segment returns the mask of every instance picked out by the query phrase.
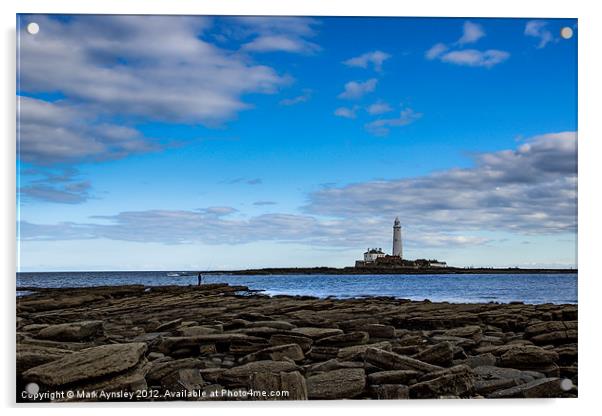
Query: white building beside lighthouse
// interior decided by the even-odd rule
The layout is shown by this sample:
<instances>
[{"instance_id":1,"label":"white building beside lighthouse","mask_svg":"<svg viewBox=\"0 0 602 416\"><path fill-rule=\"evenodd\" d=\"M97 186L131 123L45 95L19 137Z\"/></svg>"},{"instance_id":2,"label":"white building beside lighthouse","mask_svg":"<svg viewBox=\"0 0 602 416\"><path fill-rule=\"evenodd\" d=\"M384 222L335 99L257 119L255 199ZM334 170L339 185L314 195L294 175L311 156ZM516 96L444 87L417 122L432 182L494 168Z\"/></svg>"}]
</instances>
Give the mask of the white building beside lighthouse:
<instances>
[{"instance_id":1,"label":"white building beside lighthouse","mask_svg":"<svg viewBox=\"0 0 602 416\"><path fill-rule=\"evenodd\" d=\"M402 247L401 226L399 218L400 217L396 217L394 222L393 229L393 240L392 255L397 257L402 258Z\"/></svg>"}]
</instances>

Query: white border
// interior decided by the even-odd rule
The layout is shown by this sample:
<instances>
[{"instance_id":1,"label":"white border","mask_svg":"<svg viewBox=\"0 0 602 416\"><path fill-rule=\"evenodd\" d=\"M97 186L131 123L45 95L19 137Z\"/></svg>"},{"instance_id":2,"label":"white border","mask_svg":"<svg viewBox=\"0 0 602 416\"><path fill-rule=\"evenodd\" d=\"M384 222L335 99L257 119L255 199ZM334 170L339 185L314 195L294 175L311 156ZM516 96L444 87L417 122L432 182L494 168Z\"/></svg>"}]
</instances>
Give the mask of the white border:
<instances>
[{"instance_id":1,"label":"white border","mask_svg":"<svg viewBox=\"0 0 602 416\"><path fill-rule=\"evenodd\" d=\"M596 236L601 230L599 217L602 210L600 199L600 142L602 138L597 120L600 116L600 75L602 71L599 42L602 38L602 19L594 1L544 1L506 0L502 1L440 0L423 0L411 2L376 0L360 2L348 0L213 0L92 0L86 1L64 0L24 0L1 2L3 34L2 75L3 97L1 102L3 126L1 179L3 231L0 249L4 271L1 278L4 285L4 327L6 332L1 343L3 363L1 381L2 404L14 410L14 352L15 189L15 13L217 14L355 16L366 15L484 17L564 17L579 18L579 287L580 340L579 400L440 401L412 402L318 402L287 404L282 403L152 404L145 404L141 412L161 415L177 407L177 412L188 411L196 413L221 412L229 409L231 413L258 414L269 412L304 414L323 408L334 410L340 408L343 412L364 413L374 406L380 412L442 414L477 414L504 415L522 410L532 413L568 415L595 409L600 384L600 327L597 295L600 291L602 276L595 267L600 265ZM26 414L104 414L110 406L112 412L131 412L132 405L88 405L69 406L36 407L26 406L17 410Z\"/></svg>"}]
</instances>

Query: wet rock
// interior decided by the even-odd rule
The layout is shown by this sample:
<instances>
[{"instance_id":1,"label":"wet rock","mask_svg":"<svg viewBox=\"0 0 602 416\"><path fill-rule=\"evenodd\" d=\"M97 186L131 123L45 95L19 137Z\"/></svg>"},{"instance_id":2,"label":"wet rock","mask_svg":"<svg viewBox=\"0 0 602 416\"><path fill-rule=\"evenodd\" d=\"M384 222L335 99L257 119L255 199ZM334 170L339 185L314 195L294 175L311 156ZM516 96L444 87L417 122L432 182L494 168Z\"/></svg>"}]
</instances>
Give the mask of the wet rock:
<instances>
[{"instance_id":1,"label":"wet rock","mask_svg":"<svg viewBox=\"0 0 602 416\"><path fill-rule=\"evenodd\" d=\"M380 349L368 348L365 353L364 357L366 361L376 366L385 370L413 370L423 372L430 372L443 369L441 367L426 363L410 357L400 355Z\"/></svg>"},{"instance_id":2,"label":"wet rock","mask_svg":"<svg viewBox=\"0 0 602 416\"><path fill-rule=\"evenodd\" d=\"M84 381L89 379L101 377L125 371L137 365L146 350L146 344L142 343L104 345L87 349L67 355L60 359L27 370L23 374L24 380L38 382L48 386L57 386Z\"/></svg>"},{"instance_id":3,"label":"wet rock","mask_svg":"<svg viewBox=\"0 0 602 416\"><path fill-rule=\"evenodd\" d=\"M409 390L408 386L397 384L385 384L381 385L372 385L368 387L368 392L372 398L376 399L385 400L390 400L409 399Z\"/></svg>"},{"instance_id":4,"label":"wet rock","mask_svg":"<svg viewBox=\"0 0 602 416\"><path fill-rule=\"evenodd\" d=\"M307 378L308 399L335 399L352 398L362 393L365 387L365 374L363 369L358 369L353 368L349 369L341 369L318 374Z\"/></svg>"},{"instance_id":5,"label":"wet rock","mask_svg":"<svg viewBox=\"0 0 602 416\"><path fill-rule=\"evenodd\" d=\"M275 346L279 345L294 344L292 343L299 345L301 349L304 353L308 351L314 342L311 338L298 335L280 334L275 334L270 337L269 344Z\"/></svg>"},{"instance_id":6,"label":"wet rock","mask_svg":"<svg viewBox=\"0 0 602 416\"><path fill-rule=\"evenodd\" d=\"M442 342L429 347L415 355L412 357L418 360L423 361L427 363L442 366L446 366L450 365L453 359L454 353L453 345L449 342Z\"/></svg>"},{"instance_id":7,"label":"wet rock","mask_svg":"<svg viewBox=\"0 0 602 416\"><path fill-rule=\"evenodd\" d=\"M284 344L286 345L273 346L248 355L241 359L241 363L244 363L261 360L274 360L276 361L281 360L286 357L291 359L294 361L299 361L304 359L305 357L301 348L298 344Z\"/></svg>"},{"instance_id":8,"label":"wet rock","mask_svg":"<svg viewBox=\"0 0 602 416\"><path fill-rule=\"evenodd\" d=\"M372 373L368 375L368 380L369 384L373 385L388 384L410 384L411 381L416 379L421 373L417 371L411 370L391 370L387 371L381 371Z\"/></svg>"},{"instance_id":9,"label":"wet rock","mask_svg":"<svg viewBox=\"0 0 602 416\"><path fill-rule=\"evenodd\" d=\"M560 386L560 378L542 378L527 383L501 390L496 391L487 396L489 398L544 398L557 397L561 396L563 392Z\"/></svg>"},{"instance_id":10,"label":"wet rock","mask_svg":"<svg viewBox=\"0 0 602 416\"><path fill-rule=\"evenodd\" d=\"M315 343L316 346L330 346L343 347L355 345L360 344L364 344L368 341L369 337L368 333L359 331L355 331L357 332L352 332L325 337L318 340Z\"/></svg>"},{"instance_id":11,"label":"wet rock","mask_svg":"<svg viewBox=\"0 0 602 416\"><path fill-rule=\"evenodd\" d=\"M40 330L37 335L37 338L61 341L77 341L88 340L103 335L103 321L97 320L85 321L50 325Z\"/></svg>"}]
</instances>

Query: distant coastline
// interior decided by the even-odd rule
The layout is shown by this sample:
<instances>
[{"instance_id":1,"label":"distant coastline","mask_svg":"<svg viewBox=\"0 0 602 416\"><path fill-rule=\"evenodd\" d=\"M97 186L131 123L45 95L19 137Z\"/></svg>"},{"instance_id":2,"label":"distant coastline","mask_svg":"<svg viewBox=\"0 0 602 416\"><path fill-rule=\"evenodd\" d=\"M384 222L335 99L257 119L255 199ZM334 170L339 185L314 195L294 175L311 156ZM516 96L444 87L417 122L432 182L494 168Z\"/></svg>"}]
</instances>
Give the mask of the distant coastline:
<instances>
[{"instance_id":1,"label":"distant coastline","mask_svg":"<svg viewBox=\"0 0 602 416\"><path fill-rule=\"evenodd\" d=\"M237 275L294 275L303 274L362 275L403 274L410 274L414 275L419 274L577 274L579 269L551 269L539 268L535 269L513 268L460 268L454 267L438 268L402 268L380 267L365 267L361 268L351 267L338 268L328 267L315 267L311 268L267 268L236 270L210 271L203 271L200 273L216 275L222 274Z\"/></svg>"}]
</instances>

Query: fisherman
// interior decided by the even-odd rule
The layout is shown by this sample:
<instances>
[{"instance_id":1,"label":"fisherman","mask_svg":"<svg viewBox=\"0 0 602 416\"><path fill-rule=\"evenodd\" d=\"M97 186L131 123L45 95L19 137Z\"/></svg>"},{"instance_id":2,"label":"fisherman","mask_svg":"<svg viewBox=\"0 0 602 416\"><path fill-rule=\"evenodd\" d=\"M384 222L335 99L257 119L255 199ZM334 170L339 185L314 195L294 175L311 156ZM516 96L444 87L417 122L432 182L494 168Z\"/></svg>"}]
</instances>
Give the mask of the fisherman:
<instances>
[{"instance_id":1,"label":"fisherman","mask_svg":"<svg viewBox=\"0 0 602 416\"><path fill-rule=\"evenodd\" d=\"M199 271L198 276L198 285L199 287L202 283L202 275Z\"/></svg>"}]
</instances>

